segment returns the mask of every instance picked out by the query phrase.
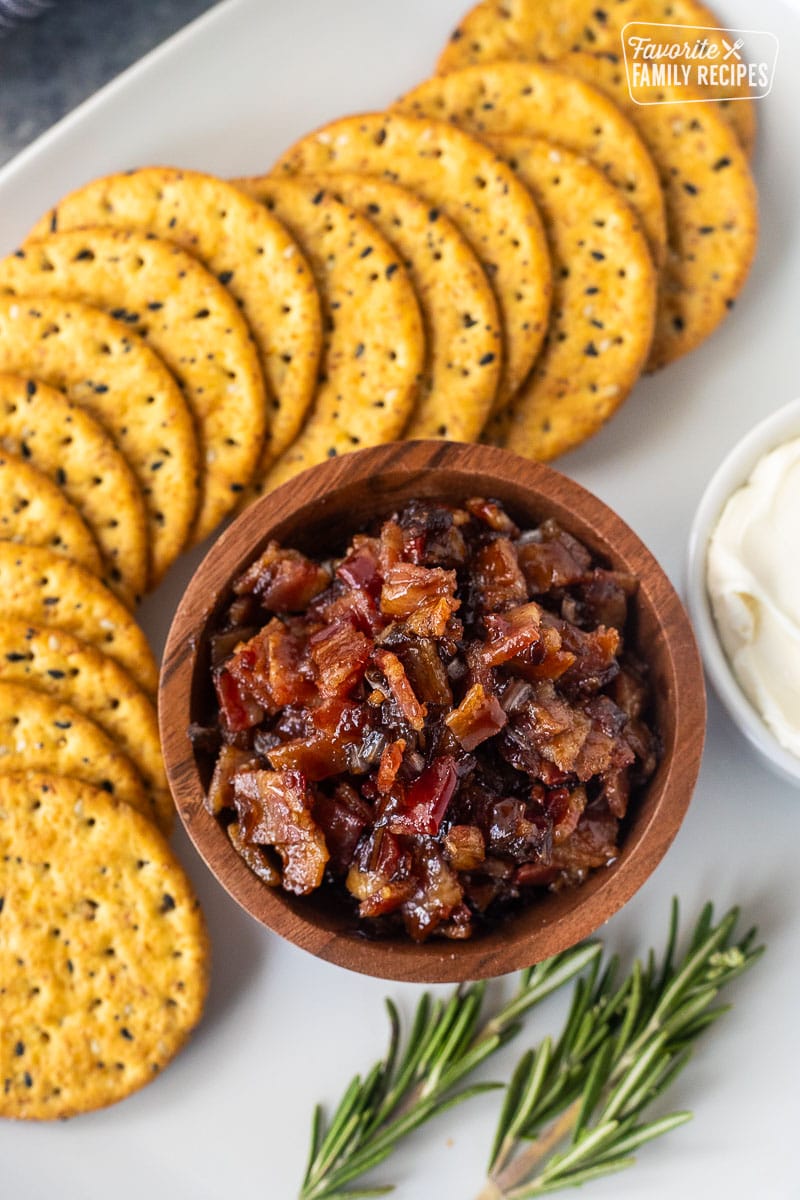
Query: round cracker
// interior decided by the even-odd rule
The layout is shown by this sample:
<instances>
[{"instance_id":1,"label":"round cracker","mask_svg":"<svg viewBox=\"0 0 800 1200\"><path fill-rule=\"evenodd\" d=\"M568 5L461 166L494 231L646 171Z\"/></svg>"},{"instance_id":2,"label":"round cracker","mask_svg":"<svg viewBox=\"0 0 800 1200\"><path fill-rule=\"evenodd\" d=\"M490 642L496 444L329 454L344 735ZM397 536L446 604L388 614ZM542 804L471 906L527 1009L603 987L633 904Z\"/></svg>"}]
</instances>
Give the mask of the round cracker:
<instances>
[{"instance_id":1,"label":"round cracker","mask_svg":"<svg viewBox=\"0 0 800 1200\"><path fill-rule=\"evenodd\" d=\"M117 1102L153 1078L179 1050L201 1017L208 984L209 942L202 914L189 880L158 830L132 809L84 783L59 777L0 777L0 978L0 1068L5 1085L0 1090L0 1117L54 1120Z\"/></svg>"},{"instance_id":2,"label":"round cracker","mask_svg":"<svg viewBox=\"0 0 800 1200\"><path fill-rule=\"evenodd\" d=\"M275 168L277 173L304 174L351 172L385 178L408 188L454 221L485 268L495 293L503 321L504 357L498 393L498 406L506 403L525 378L539 350L546 327L551 291L550 263L543 228L532 199L513 174L484 144L447 122L419 119L392 112L364 114L340 119L305 137L286 152Z\"/></svg>"},{"instance_id":3,"label":"round cracker","mask_svg":"<svg viewBox=\"0 0 800 1200\"><path fill-rule=\"evenodd\" d=\"M38 627L28 623L0 618L0 682L18 683L47 693L56 699L72 706L96 723L134 764L151 792L155 818L163 832L170 833L173 824L174 808L165 775L155 706L125 670L101 651L60 629Z\"/></svg>"},{"instance_id":4,"label":"round cracker","mask_svg":"<svg viewBox=\"0 0 800 1200\"><path fill-rule=\"evenodd\" d=\"M117 797L150 819L154 816L153 804L138 773L130 760L118 750L99 726L72 706L27 686L0 681L0 771L7 773L30 771L60 775L81 780Z\"/></svg>"},{"instance_id":5,"label":"round cracker","mask_svg":"<svg viewBox=\"0 0 800 1200\"><path fill-rule=\"evenodd\" d=\"M663 261L666 241L666 230L663 197L657 171L642 141L630 121L604 93L577 78L543 63L501 62L475 66L427 80L398 101L399 109L417 115L450 120L478 135L508 133L551 138L593 162L619 188L640 219L657 266Z\"/></svg>"},{"instance_id":6,"label":"round cracker","mask_svg":"<svg viewBox=\"0 0 800 1200\"><path fill-rule=\"evenodd\" d=\"M150 584L154 586L183 549L194 519L198 498L198 450L192 419L177 383L158 356L132 332L100 310L77 302L45 297L27 299L0 294L0 369L33 376L61 390L98 420L126 458L140 486L148 515L151 551Z\"/></svg>"},{"instance_id":7,"label":"round cracker","mask_svg":"<svg viewBox=\"0 0 800 1200\"><path fill-rule=\"evenodd\" d=\"M542 352L506 419L500 418L487 433L519 453L547 461L571 449L593 435L623 402L646 362L653 333L656 304L656 274L645 239L629 206L602 172L573 153L542 140L511 136L492 138L492 144L512 166L532 192L545 222L554 266L554 295L551 322Z\"/></svg>"},{"instance_id":8,"label":"round cracker","mask_svg":"<svg viewBox=\"0 0 800 1200\"><path fill-rule=\"evenodd\" d=\"M28 238L40 238L53 231L86 226L108 226L149 231L176 243L192 253L225 285L240 305L255 340L268 388L267 439L259 470L263 473L267 459L278 456L296 436L314 393L322 341L320 305L310 268L285 227L264 208L221 179L197 172L173 168L151 167L108 176L88 183L65 197L36 224Z\"/></svg>"},{"instance_id":9,"label":"round cracker","mask_svg":"<svg viewBox=\"0 0 800 1200\"><path fill-rule=\"evenodd\" d=\"M127 609L101 581L83 568L48 550L0 541L0 590L3 617L62 629L95 646L117 661L150 696L156 693L158 670L146 637Z\"/></svg>"},{"instance_id":10,"label":"round cracker","mask_svg":"<svg viewBox=\"0 0 800 1200\"><path fill-rule=\"evenodd\" d=\"M340 200L358 210L372 222L400 255L416 293L424 321L428 352L418 397L402 436L409 438L447 438L454 441L476 441L492 409L499 381L502 339L499 315L492 290L476 257L452 221L407 190L385 180L351 174L315 177Z\"/></svg>"},{"instance_id":11,"label":"round cracker","mask_svg":"<svg viewBox=\"0 0 800 1200\"><path fill-rule=\"evenodd\" d=\"M192 414L199 443L201 473L199 506L192 536L195 542L204 539L233 508L255 469L263 448L266 419L264 380L250 332L231 294L196 259L174 244L151 235L108 228L93 228L53 233L0 261L0 286L18 295L55 296L63 300L79 300L105 310L144 338L178 380Z\"/></svg>"},{"instance_id":12,"label":"round cracker","mask_svg":"<svg viewBox=\"0 0 800 1200\"><path fill-rule=\"evenodd\" d=\"M320 383L301 434L271 469L264 486L270 488L325 458L399 437L412 409L424 363L425 347L423 325L414 291L398 255L370 222L307 179L261 177L239 182L246 192L268 206L287 225L310 263L322 302L325 328Z\"/></svg>"},{"instance_id":13,"label":"round cracker","mask_svg":"<svg viewBox=\"0 0 800 1200\"><path fill-rule=\"evenodd\" d=\"M573 54L563 60L563 69L573 71L606 92L634 121L659 171L665 198L668 244L667 259L662 273L655 335L647 369L655 370L682 356L704 341L725 317L745 282L755 254L758 223L756 189L744 152L716 106L698 102L701 93L683 87L659 88L659 97L670 102L638 106L629 97L624 66L612 55Z\"/></svg>"},{"instance_id":14,"label":"round cracker","mask_svg":"<svg viewBox=\"0 0 800 1200\"><path fill-rule=\"evenodd\" d=\"M130 466L98 422L83 407L72 403L59 391L33 379L0 372L0 447L22 456L59 487L82 516L97 543L103 558L103 579L130 606L138 601L147 585L149 555L146 513L142 493Z\"/></svg>"},{"instance_id":15,"label":"round cracker","mask_svg":"<svg viewBox=\"0 0 800 1200\"><path fill-rule=\"evenodd\" d=\"M629 22L719 28L719 23L712 12L695 0L608 0L600 5L594 0L483 0L468 12L452 35L437 64L438 73L447 73L470 65L512 59L555 60L574 50L620 52L622 30ZM704 88L705 99L720 99L720 113L733 129L748 154L754 145L756 129L755 107L750 98L749 87ZM715 34L709 34L709 42L715 42Z\"/></svg>"},{"instance_id":16,"label":"round cracker","mask_svg":"<svg viewBox=\"0 0 800 1200\"><path fill-rule=\"evenodd\" d=\"M0 539L48 548L78 563L99 577L102 573L102 560L96 543L83 519L58 486L43 473L20 457L5 451L0 451Z\"/></svg>"}]
</instances>

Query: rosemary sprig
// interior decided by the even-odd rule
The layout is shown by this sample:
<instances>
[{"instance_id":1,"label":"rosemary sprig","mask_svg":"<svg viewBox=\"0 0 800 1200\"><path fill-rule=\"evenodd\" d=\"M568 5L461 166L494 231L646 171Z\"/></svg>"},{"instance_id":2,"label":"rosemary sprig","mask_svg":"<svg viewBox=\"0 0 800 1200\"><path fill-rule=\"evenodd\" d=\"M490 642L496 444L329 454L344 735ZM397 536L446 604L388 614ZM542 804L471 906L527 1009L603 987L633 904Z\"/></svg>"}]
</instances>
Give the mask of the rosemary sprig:
<instances>
[{"instance_id":1,"label":"rosemary sprig","mask_svg":"<svg viewBox=\"0 0 800 1200\"><path fill-rule=\"evenodd\" d=\"M348 1186L387 1158L401 1138L446 1109L499 1084L481 1083L460 1087L461 1081L521 1030L521 1018L535 1005L596 961L603 950L598 943L588 943L571 949L521 973L515 995L492 1017L484 1015L485 983L474 983L457 989L448 1000L434 1000L426 992L419 1001L408 1036L403 1040L397 1008L387 999L391 1036L386 1056L365 1078L355 1076L325 1128L319 1105L313 1116L310 1157L298 1200L354 1200L388 1194L392 1186L352 1189Z\"/></svg>"},{"instance_id":2,"label":"rosemary sprig","mask_svg":"<svg viewBox=\"0 0 800 1200\"><path fill-rule=\"evenodd\" d=\"M730 1007L713 1004L721 988L754 963L764 950L755 946L755 929L737 942L733 940L739 913L734 908L715 924L711 904L703 909L683 957L676 961L679 906L673 901L666 951L659 969L652 950L645 964L637 960L626 977L618 982L619 962L614 957L601 973L600 957L593 959L588 974L576 983L567 1021L557 1043L548 1038L522 1057L508 1085L490 1158L489 1178L478 1200L529 1200L621 1170L634 1162L633 1154L642 1144L666 1133L691 1118L682 1110L654 1120L643 1119L648 1108L668 1087L689 1060L695 1040Z\"/></svg>"}]
</instances>

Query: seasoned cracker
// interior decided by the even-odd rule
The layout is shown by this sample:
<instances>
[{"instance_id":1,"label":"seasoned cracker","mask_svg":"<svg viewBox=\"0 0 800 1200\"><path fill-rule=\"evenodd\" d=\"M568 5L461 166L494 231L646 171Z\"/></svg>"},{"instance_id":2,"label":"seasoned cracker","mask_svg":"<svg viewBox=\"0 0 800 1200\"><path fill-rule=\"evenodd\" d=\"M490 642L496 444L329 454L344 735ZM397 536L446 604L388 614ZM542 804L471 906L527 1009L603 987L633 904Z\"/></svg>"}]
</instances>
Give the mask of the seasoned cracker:
<instances>
[{"instance_id":1,"label":"seasoned cracker","mask_svg":"<svg viewBox=\"0 0 800 1200\"><path fill-rule=\"evenodd\" d=\"M200 1019L207 990L209 945L201 909L186 875L156 827L126 805L84 783L61 777L0 777L0 1010L0 1116L36 1120L66 1117L114 1103L154 1078L178 1051Z\"/></svg>"},{"instance_id":2,"label":"seasoned cracker","mask_svg":"<svg viewBox=\"0 0 800 1200\"><path fill-rule=\"evenodd\" d=\"M51 482L45 474L19 456L0 450L0 539L48 548L80 564L96 575L102 575L102 560L96 543L80 514L57 485Z\"/></svg>"},{"instance_id":3,"label":"seasoned cracker","mask_svg":"<svg viewBox=\"0 0 800 1200\"><path fill-rule=\"evenodd\" d=\"M424 331L416 297L398 254L369 222L325 192L314 182L304 179L262 177L238 182L246 192L267 205L290 230L311 265L323 307L325 330L320 380L315 399L300 435L269 472L264 487L270 488L327 457L400 437L417 394L425 353Z\"/></svg>"},{"instance_id":4,"label":"seasoned cracker","mask_svg":"<svg viewBox=\"0 0 800 1200\"><path fill-rule=\"evenodd\" d=\"M397 107L416 116L448 119L478 135L515 134L549 138L585 157L605 172L636 212L647 236L655 263L659 266L664 257L666 233L663 197L657 171L634 126L606 95L587 83L547 64L522 62L501 62L471 67L425 81L398 101Z\"/></svg>"},{"instance_id":5,"label":"seasoned cracker","mask_svg":"<svg viewBox=\"0 0 800 1200\"><path fill-rule=\"evenodd\" d=\"M578 156L545 140L512 136L493 137L492 143L532 192L544 219L554 265L554 297L551 321L542 352L508 413L500 417L488 431L489 438L530 457L546 461L571 449L595 433L622 403L646 362L653 333L656 303L656 275L645 239L628 205L601 171Z\"/></svg>"},{"instance_id":6,"label":"seasoned cracker","mask_svg":"<svg viewBox=\"0 0 800 1200\"><path fill-rule=\"evenodd\" d=\"M174 808L167 784L161 751L156 709L153 704L129 674L112 658L61 629L43 627L0 618L0 682L18 683L47 693L56 699L72 706L96 723L135 765L153 797L156 821L163 832L170 833L173 824Z\"/></svg>"},{"instance_id":7,"label":"seasoned cracker","mask_svg":"<svg viewBox=\"0 0 800 1200\"><path fill-rule=\"evenodd\" d=\"M474 253L451 220L404 188L385 180L350 174L315 177L319 183L370 220L399 254L415 289L424 321L428 352L418 397L402 436L409 438L447 438L454 441L476 441L491 411L499 379L502 339L499 315L492 290Z\"/></svg>"},{"instance_id":8,"label":"seasoned cracker","mask_svg":"<svg viewBox=\"0 0 800 1200\"><path fill-rule=\"evenodd\" d=\"M504 357L498 393L498 406L504 405L526 377L542 342L549 312L551 287L550 264L543 227L531 197L511 172L486 146L446 121L422 120L397 113L370 113L340 119L305 137L286 152L274 170L282 174L353 173L378 176L403 185L453 220L485 268L496 295L504 327Z\"/></svg>"},{"instance_id":9,"label":"seasoned cracker","mask_svg":"<svg viewBox=\"0 0 800 1200\"><path fill-rule=\"evenodd\" d=\"M225 285L237 301L253 334L268 387L267 440L259 471L263 474L267 460L278 456L297 435L315 390L322 340L320 304L310 269L291 234L271 214L227 182L206 174L173 168L151 167L108 176L88 183L64 198L37 223L28 238L40 238L56 230L90 226L110 226L151 232L176 243L194 255Z\"/></svg>"},{"instance_id":10,"label":"seasoned cracker","mask_svg":"<svg viewBox=\"0 0 800 1200\"><path fill-rule=\"evenodd\" d=\"M81 406L71 403L61 392L32 379L0 372L0 447L23 457L61 489L89 527L103 558L103 579L131 607L146 589L149 555L146 512L142 493L129 464L103 429Z\"/></svg>"},{"instance_id":11,"label":"seasoned cracker","mask_svg":"<svg viewBox=\"0 0 800 1200\"><path fill-rule=\"evenodd\" d=\"M43 772L82 780L125 802L150 819L155 812L141 778L130 760L115 748L114 744L97 724L74 708L44 693L22 685L0 681L0 770L5 774L24 771Z\"/></svg>"},{"instance_id":12,"label":"seasoned cracker","mask_svg":"<svg viewBox=\"0 0 800 1200\"><path fill-rule=\"evenodd\" d=\"M146 637L128 610L101 581L83 568L48 550L35 547L0 542L0 590L3 617L62 629L95 646L117 661L150 696L155 695L159 671Z\"/></svg>"},{"instance_id":13,"label":"seasoned cracker","mask_svg":"<svg viewBox=\"0 0 800 1200\"><path fill-rule=\"evenodd\" d=\"M148 516L151 545L151 587L158 582L186 544L198 503L198 448L191 415L177 383L158 356L133 332L100 310L77 302L41 297L32 300L0 295L0 370L29 375L62 390L100 422L126 458L142 490Z\"/></svg>"},{"instance_id":14,"label":"seasoned cracker","mask_svg":"<svg viewBox=\"0 0 800 1200\"><path fill-rule=\"evenodd\" d=\"M193 416L199 443L201 472L199 509L191 538L202 541L233 508L257 465L263 446L266 418L264 379L250 332L231 294L197 260L176 245L154 236L108 228L55 232L0 261L0 292L5 288L18 295L45 295L97 305L142 337L177 378Z\"/></svg>"},{"instance_id":15,"label":"seasoned cracker","mask_svg":"<svg viewBox=\"0 0 800 1200\"><path fill-rule=\"evenodd\" d=\"M744 153L716 106L700 102L700 93L684 87L659 89L661 98L671 100L670 104L636 105L629 98L623 64L607 55L573 54L560 64L605 91L634 121L658 169L663 186L667 221L668 255L661 277L655 336L647 369L659 369L690 351L707 338L727 314L746 279L755 253L758 224L756 188Z\"/></svg>"},{"instance_id":16,"label":"seasoned cracker","mask_svg":"<svg viewBox=\"0 0 800 1200\"><path fill-rule=\"evenodd\" d=\"M606 0L601 5L595 0L484 0L470 10L452 35L439 60L437 72L446 73L474 64L510 60L555 60L574 50L621 53L621 33L626 23L633 22L713 28L720 24L710 10L695 0ZM749 98L749 88L734 86L704 89L705 98L720 100L721 115L732 127L746 152L752 151L756 129L755 106ZM713 44L715 35L705 35ZM721 54L726 53L720 41ZM676 30L669 29L671 38Z\"/></svg>"}]
</instances>

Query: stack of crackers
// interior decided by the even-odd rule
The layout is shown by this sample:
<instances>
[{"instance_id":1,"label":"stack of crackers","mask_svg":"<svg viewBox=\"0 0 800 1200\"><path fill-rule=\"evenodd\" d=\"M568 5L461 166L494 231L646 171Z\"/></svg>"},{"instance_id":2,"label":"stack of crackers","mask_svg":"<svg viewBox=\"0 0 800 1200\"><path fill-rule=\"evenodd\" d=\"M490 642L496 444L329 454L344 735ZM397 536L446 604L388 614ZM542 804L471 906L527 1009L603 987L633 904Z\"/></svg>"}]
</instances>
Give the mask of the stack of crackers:
<instances>
[{"instance_id":1,"label":"stack of crackers","mask_svg":"<svg viewBox=\"0 0 800 1200\"><path fill-rule=\"evenodd\" d=\"M241 504L327 457L398 438L484 439L538 459L553 459L591 436L621 404L642 371L663 367L701 343L722 320L742 286L756 249L756 193L747 161L755 130L747 93L659 92L655 105L633 104L619 57L621 25L630 20L712 26L713 15L692 0L483 0L465 18L441 56L438 73L383 112L341 118L300 140L264 175L230 181L176 168L145 168L96 180L67 196L39 221L18 251L0 262L0 1066L0 1115L55 1117L110 1102L142 1083L173 1054L199 1017L205 990L206 938L196 899L164 841L172 819L153 705L158 669L132 611L185 548L207 537Z\"/></svg>"}]
</instances>

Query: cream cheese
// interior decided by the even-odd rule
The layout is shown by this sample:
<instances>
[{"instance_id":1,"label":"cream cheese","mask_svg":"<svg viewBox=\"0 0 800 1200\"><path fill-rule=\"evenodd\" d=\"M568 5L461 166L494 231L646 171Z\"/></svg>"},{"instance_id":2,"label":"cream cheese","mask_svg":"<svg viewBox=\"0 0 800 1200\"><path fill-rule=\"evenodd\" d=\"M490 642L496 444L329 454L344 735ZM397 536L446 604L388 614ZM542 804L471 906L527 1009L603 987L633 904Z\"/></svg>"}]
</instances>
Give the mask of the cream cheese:
<instances>
[{"instance_id":1,"label":"cream cheese","mask_svg":"<svg viewBox=\"0 0 800 1200\"><path fill-rule=\"evenodd\" d=\"M707 587L720 640L741 687L781 745L800 758L800 436L778 447L760 459L747 483L731 496L710 539L707 560Z\"/></svg>"}]
</instances>

